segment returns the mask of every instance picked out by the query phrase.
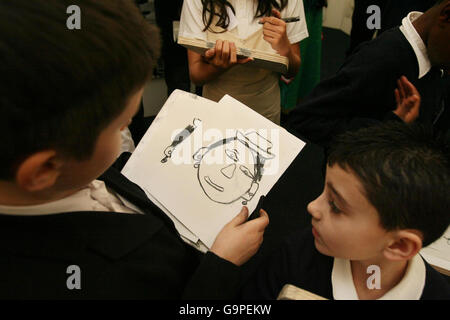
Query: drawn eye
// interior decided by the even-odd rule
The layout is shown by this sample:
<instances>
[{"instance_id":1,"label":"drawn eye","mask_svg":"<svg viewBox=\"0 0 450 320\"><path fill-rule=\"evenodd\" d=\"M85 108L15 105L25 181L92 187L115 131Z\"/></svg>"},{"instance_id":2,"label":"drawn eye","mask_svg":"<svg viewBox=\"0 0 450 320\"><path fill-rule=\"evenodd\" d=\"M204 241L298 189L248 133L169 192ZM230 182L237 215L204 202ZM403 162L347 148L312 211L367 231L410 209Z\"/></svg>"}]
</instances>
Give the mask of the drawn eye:
<instances>
[{"instance_id":1,"label":"drawn eye","mask_svg":"<svg viewBox=\"0 0 450 320\"><path fill-rule=\"evenodd\" d=\"M241 164L240 169L247 177L248 177L252 179L255 177L253 175L248 168L242 165Z\"/></svg>"},{"instance_id":2,"label":"drawn eye","mask_svg":"<svg viewBox=\"0 0 450 320\"><path fill-rule=\"evenodd\" d=\"M229 159L234 160L232 161L237 162L239 161L238 156L238 151L234 149L232 150L227 150L229 149L225 150L225 152Z\"/></svg>"}]
</instances>

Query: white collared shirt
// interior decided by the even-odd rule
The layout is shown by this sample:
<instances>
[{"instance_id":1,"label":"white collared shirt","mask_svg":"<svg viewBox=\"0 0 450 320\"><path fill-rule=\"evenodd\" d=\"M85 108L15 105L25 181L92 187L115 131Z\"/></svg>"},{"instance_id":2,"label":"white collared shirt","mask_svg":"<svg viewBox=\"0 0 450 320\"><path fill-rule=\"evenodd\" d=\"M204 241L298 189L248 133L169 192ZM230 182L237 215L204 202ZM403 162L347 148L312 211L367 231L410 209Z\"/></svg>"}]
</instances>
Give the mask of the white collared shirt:
<instances>
[{"instance_id":1,"label":"white collared shirt","mask_svg":"<svg viewBox=\"0 0 450 320\"><path fill-rule=\"evenodd\" d=\"M228 8L228 14L231 20L227 31L231 31L237 27L239 37L245 39L260 29L262 25L258 24L259 19L254 19L256 11L256 2L248 0L229 0L237 14L235 14ZM203 22L202 13L202 0L185 0L183 3L179 31L179 36L190 38L194 38L206 40L206 34L203 30L205 26ZM287 35L291 44L297 43L308 37L308 33L302 0L289 0L287 6L281 12L282 18L300 16L300 21L287 24Z\"/></svg>"},{"instance_id":2,"label":"white collared shirt","mask_svg":"<svg viewBox=\"0 0 450 320\"><path fill-rule=\"evenodd\" d=\"M409 261L406 272L400 282L393 288L386 293L380 298L377 300L419 300L421 296L425 285L426 273L426 269L425 264L420 255L418 254ZM334 261L332 273L332 278L333 298L336 300L359 300L353 280L351 268L350 260L346 259L334 258ZM369 273L367 277L371 277Z\"/></svg>"},{"instance_id":3,"label":"white collared shirt","mask_svg":"<svg viewBox=\"0 0 450 320\"><path fill-rule=\"evenodd\" d=\"M73 194L60 200L38 205L26 206L4 206L0 205L0 214L27 216L49 215L68 212L89 211L102 211L111 212L134 213L142 213L137 207L131 207L128 202L122 201L119 196L107 189L103 181L95 180L88 185L88 186Z\"/></svg>"},{"instance_id":4,"label":"white collared shirt","mask_svg":"<svg viewBox=\"0 0 450 320\"><path fill-rule=\"evenodd\" d=\"M125 127L121 132L122 143L121 148L121 153L126 152L130 152L130 153L134 152L135 148L135 146L129 127Z\"/></svg>"},{"instance_id":5,"label":"white collared shirt","mask_svg":"<svg viewBox=\"0 0 450 320\"><path fill-rule=\"evenodd\" d=\"M412 23L415 20L424 13L413 11L408 14L402 21L402 26L400 26L400 29L412 47L418 60L419 72L418 79L423 77L431 70L431 65L425 44L415 28Z\"/></svg>"}]
</instances>

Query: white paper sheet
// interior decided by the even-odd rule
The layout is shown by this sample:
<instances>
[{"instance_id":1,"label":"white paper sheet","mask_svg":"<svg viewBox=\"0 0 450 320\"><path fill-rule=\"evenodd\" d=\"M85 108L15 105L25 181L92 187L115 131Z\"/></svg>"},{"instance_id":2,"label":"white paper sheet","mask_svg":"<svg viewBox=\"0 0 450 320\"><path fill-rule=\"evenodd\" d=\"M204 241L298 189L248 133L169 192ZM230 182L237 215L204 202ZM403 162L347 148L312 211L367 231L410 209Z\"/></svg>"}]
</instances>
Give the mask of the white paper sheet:
<instances>
[{"instance_id":1,"label":"white paper sheet","mask_svg":"<svg viewBox=\"0 0 450 320\"><path fill-rule=\"evenodd\" d=\"M449 226L443 236L436 241L421 250L420 253L425 260L430 264L450 271L450 228Z\"/></svg>"},{"instance_id":2,"label":"white paper sheet","mask_svg":"<svg viewBox=\"0 0 450 320\"><path fill-rule=\"evenodd\" d=\"M169 98L123 169L123 174L144 189L201 241L206 247L210 248L215 238L224 225L240 212L244 203L251 213L254 210L261 195L266 195L304 146L303 142L239 102L226 95L219 104L182 91L176 90ZM180 137L180 131L185 139L175 147L170 147L173 141Z\"/></svg>"}]
</instances>

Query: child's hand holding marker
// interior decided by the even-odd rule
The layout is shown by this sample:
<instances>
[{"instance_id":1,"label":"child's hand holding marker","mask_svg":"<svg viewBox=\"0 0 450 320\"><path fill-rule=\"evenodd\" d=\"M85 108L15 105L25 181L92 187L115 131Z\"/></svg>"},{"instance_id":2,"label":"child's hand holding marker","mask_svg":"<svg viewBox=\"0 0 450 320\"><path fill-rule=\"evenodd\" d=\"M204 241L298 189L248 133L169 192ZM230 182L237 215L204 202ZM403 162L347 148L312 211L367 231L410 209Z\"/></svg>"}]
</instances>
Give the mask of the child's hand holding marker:
<instances>
[{"instance_id":1,"label":"child's hand holding marker","mask_svg":"<svg viewBox=\"0 0 450 320\"><path fill-rule=\"evenodd\" d=\"M291 45L287 35L286 28L286 23L289 23L301 20L299 17L281 18L281 14L277 9L272 9L272 16L268 17L264 17L260 19L259 23L264 25L263 28L263 39L270 43L273 49L277 51L280 55L284 56L288 56L290 52L290 47Z\"/></svg>"}]
</instances>

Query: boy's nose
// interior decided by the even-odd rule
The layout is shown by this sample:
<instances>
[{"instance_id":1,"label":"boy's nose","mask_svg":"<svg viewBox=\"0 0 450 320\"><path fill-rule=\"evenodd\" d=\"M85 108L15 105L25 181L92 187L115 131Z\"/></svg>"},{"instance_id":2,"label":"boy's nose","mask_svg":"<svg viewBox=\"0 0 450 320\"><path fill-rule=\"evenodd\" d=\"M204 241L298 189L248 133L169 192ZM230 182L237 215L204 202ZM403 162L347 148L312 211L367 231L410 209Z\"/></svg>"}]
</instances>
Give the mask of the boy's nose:
<instances>
[{"instance_id":1,"label":"boy's nose","mask_svg":"<svg viewBox=\"0 0 450 320\"><path fill-rule=\"evenodd\" d=\"M307 210L310 215L316 220L320 220L321 219L321 215L318 204L320 197L319 197L314 200L310 202L307 206Z\"/></svg>"},{"instance_id":2,"label":"boy's nose","mask_svg":"<svg viewBox=\"0 0 450 320\"><path fill-rule=\"evenodd\" d=\"M234 175L236 168L236 164L232 164L222 169L221 170L222 174L229 179L232 179Z\"/></svg>"}]
</instances>

